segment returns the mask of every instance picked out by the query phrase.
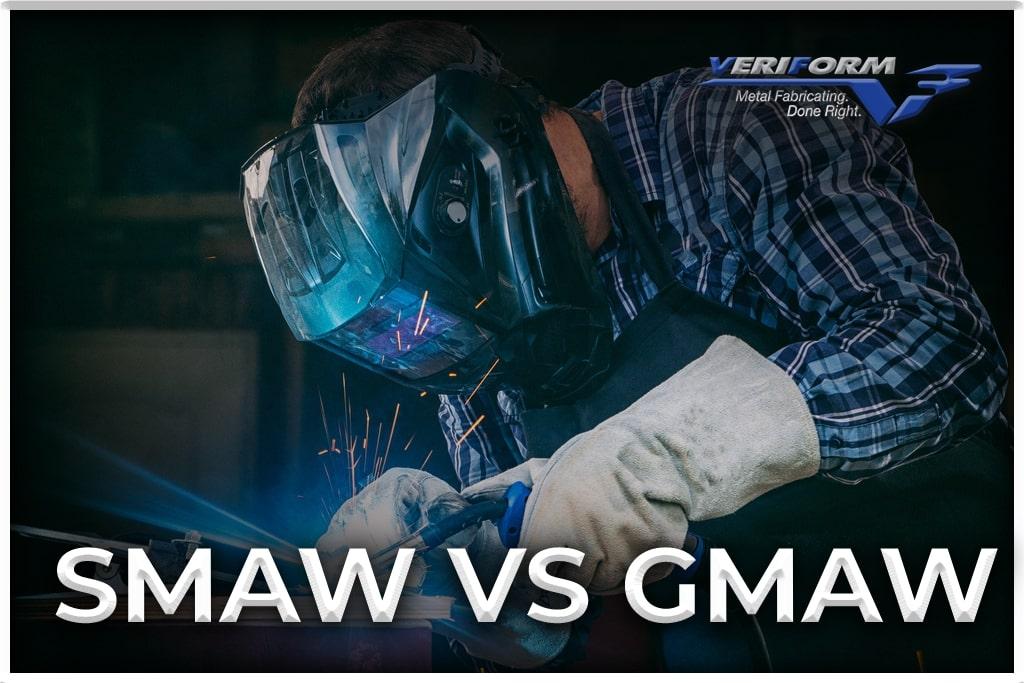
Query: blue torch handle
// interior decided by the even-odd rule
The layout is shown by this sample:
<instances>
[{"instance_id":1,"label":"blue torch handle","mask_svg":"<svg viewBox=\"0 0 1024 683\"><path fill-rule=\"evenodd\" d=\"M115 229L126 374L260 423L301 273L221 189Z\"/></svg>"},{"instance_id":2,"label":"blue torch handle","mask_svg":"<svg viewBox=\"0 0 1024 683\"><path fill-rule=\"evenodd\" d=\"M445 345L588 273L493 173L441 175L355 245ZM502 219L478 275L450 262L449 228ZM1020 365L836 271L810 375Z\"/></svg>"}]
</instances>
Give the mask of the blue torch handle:
<instances>
[{"instance_id":1,"label":"blue torch handle","mask_svg":"<svg viewBox=\"0 0 1024 683\"><path fill-rule=\"evenodd\" d=\"M505 491L504 498L507 503L506 511L497 521L497 526L502 543L507 548L513 548L518 547L525 513L526 504L532 489L521 482L515 482Z\"/></svg>"}]
</instances>

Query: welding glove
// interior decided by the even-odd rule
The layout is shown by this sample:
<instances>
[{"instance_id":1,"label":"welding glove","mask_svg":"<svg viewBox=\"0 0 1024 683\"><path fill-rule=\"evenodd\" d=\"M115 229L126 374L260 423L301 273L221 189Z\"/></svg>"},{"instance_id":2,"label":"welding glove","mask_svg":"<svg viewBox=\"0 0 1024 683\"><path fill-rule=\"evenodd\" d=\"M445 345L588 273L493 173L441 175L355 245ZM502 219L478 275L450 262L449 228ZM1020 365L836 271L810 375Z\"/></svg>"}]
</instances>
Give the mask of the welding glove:
<instances>
[{"instance_id":1,"label":"welding glove","mask_svg":"<svg viewBox=\"0 0 1024 683\"><path fill-rule=\"evenodd\" d=\"M622 411L564 444L550 459L534 459L462 491L469 500L499 496L516 480L532 487L523 522L521 545L533 551L551 547L570 547L583 551L586 556L581 566L559 565L559 574L598 594L622 592L626 568L640 553L655 547L682 548L689 522L726 516L770 489L816 474L820 463L819 444L810 412L799 390L785 372L736 337L721 336L701 356ZM654 567L646 577L649 582L665 577L671 567Z\"/></svg>"},{"instance_id":2,"label":"welding glove","mask_svg":"<svg viewBox=\"0 0 1024 683\"><path fill-rule=\"evenodd\" d=\"M370 557L431 523L467 507L466 500L444 481L424 471L404 468L393 468L388 470L356 495L349 499L339 508L316 545L327 576L332 581L336 580L349 548L365 548ZM445 594L447 576L442 572L430 572L429 580L437 578L440 582L428 583L428 568L440 564L449 564L446 551L447 547L468 547L475 538L476 529L466 529L437 548L415 556L407 578L406 589L436 595ZM387 572L390 566L374 568Z\"/></svg>"},{"instance_id":3,"label":"welding glove","mask_svg":"<svg viewBox=\"0 0 1024 683\"><path fill-rule=\"evenodd\" d=\"M469 503L444 481L424 471L393 467L340 507L316 545L328 579L336 583L348 548L366 548L370 555L389 547L424 527L466 507ZM497 621L493 623L478 623L464 599L456 602L450 619L431 622L435 631L460 642L472 656L516 668L536 668L556 657L569 641L570 626L542 624L526 616L531 602L541 598L528 585L518 581L509 594ZM447 554L447 547L466 548L482 585L491 587L499 572L507 552L493 523L484 522L477 527L463 530L433 550L417 553L407 579L406 590L426 595L463 596L463 591ZM376 568L385 574L390 566Z\"/></svg>"}]
</instances>

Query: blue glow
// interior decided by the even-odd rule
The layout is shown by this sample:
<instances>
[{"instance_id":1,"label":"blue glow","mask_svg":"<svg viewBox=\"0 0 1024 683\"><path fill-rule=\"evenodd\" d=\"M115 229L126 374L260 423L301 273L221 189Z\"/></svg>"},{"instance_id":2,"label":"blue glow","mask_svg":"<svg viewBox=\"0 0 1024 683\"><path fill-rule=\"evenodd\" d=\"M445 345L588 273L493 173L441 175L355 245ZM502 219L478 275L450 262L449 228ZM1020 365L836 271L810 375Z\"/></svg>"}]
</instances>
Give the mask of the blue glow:
<instances>
[{"instance_id":1,"label":"blue glow","mask_svg":"<svg viewBox=\"0 0 1024 683\"><path fill-rule=\"evenodd\" d=\"M140 489L131 489L134 494L131 501L77 496L80 502L94 509L105 511L144 523L182 532L197 530L204 538L238 548L266 547L274 551L275 556L293 563L297 562L298 553L295 545L188 490L85 438L62 429L55 429L63 438L76 446L159 489L162 493L169 494L170 500L166 502Z\"/></svg>"}]
</instances>

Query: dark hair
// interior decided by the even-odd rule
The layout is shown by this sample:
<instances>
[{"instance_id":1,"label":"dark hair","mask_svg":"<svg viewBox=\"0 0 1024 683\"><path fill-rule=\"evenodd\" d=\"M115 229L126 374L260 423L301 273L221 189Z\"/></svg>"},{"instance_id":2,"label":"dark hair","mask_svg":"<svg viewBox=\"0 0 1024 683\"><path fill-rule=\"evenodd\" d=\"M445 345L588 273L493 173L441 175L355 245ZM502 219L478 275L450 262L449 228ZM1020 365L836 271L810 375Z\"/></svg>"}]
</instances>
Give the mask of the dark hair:
<instances>
[{"instance_id":1,"label":"dark hair","mask_svg":"<svg viewBox=\"0 0 1024 683\"><path fill-rule=\"evenodd\" d=\"M388 99L408 90L432 74L452 64L469 63L473 58L477 43L476 38L463 26L452 22L429 20L408 20L384 24L346 42L328 53L305 81L298 94L292 116L292 127L312 122L319 113L337 106L342 100L380 91Z\"/></svg>"}]
</instances>

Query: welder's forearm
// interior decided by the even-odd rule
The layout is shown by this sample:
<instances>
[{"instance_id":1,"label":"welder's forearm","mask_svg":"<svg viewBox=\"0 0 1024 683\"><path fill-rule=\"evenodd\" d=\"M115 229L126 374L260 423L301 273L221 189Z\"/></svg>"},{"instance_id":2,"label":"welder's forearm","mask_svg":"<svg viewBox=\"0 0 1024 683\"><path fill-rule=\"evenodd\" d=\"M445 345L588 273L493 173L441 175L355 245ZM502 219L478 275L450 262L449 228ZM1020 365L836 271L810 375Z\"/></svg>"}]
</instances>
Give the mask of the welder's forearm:
<instances>
[{"instance_id":1,"label":"welder's forearm","mask_svg":"<svg viewBox=\"0 0 1024 683\"><path fill-rule=\"evenodd\" d=\"M1006 384L1006 363L985 310L965 275L954 240L934 219L917 188L906 147L898 138L864 120L838 123L809 118L788 118L774 108L753 108L746 116L722 181L731 197L729 213L733 230L742 237L747 265L776 301L779 316L807 340L783 348L770 358L793 378L807 401L820 442L824 474L855 481L935 450L985 424L997 412ZM773 214L758 210L763 205L783 208Z\"/></svg>"},{"instance_id":2,"label":"welder's forearm","mask_svg":"<svg viewBox=\"0 0 1024 683\"><path fill-rule=\"evenodd\" d=\"M946 447L953 440L965 437L987 424L998 412L1006 388L1007 372L1006 360L983 309L970 312L963 302L929 301L924 296L913 303L885 302L856 312L850 321L821 340L790 345L770 358L791 375L807 401L819 439L822 455L821 472L839 480L856 481L878 474L910 458L924 457ZM973 318L972 323L939 319L940 312L953 310L959 318Z\"/></svg>"},{"instance_id":3,"label":"welder's forearm","mask_svg":"<svg viewBox=\"0 0 1024 683\"><path fill-rule=\"evenodd\" d=\"M509 432L510 428L503 416L503 412L490 392L483 389L475 394L471 405L463 395L439 395L438 419L441 429L446 441L448 454L462 489L497 474L505 468L500 463L520 462L523 454L511 451L509 444L514 443L514 438Z\"/></svg>"}]
</instances>

